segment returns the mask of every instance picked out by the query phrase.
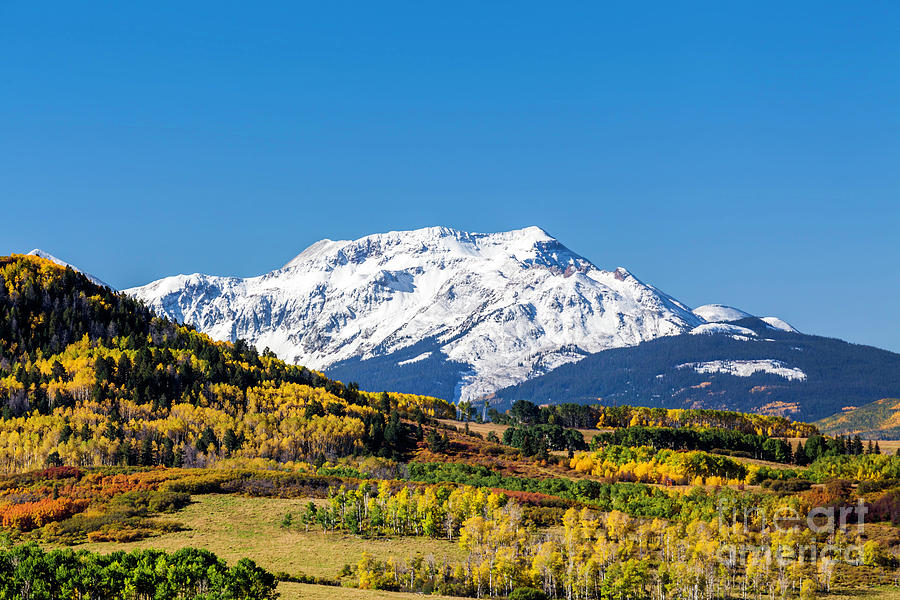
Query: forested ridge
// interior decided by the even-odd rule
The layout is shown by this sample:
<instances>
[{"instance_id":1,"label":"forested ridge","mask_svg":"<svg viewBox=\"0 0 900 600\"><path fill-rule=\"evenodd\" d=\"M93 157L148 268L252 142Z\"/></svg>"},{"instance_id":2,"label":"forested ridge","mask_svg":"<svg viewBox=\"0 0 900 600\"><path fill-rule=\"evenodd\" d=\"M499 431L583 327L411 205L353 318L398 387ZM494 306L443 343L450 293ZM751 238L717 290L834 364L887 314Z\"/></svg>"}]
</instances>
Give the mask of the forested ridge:
<instances>
[{"instance_id":1,"label":"forested ridge","mask_svg":"<svg viewBox=\"0 0 900 600\"><path fill-rule=\"evenodd\" d=\"M744 434L752 434L779 437L804 437L818 433L817 428L813 425L779 416L710 409L689 409L620 405L562 403L539 406L527 400L517 400L506 413L501 413L492 408L487 412L494 423L517 425L551 424L571 428L619 428L633 426L712 428L728 429Z\"/></svg>"},{"instance_id":2,"label":"forested ridge","mask_svg":"<svg viewBox=\"0 0 900 600\"><path fill-rule=\"evenodd\" d=\"M283 461L323 461L353 454L377 453L389 457L406 452L409 436L403 419L454 415L451 405L437 399L406 394L368 393L305 368L284 363L268 351L260 353L244 342L217 342L189 327L154 316L145 306L126 296L95 284L76 271L33 256L0 257L0 467L8 472L62 464L81 466L126 464L131 465L203 466L226 457L260 457Z\"/></svg>"}]
</instances>

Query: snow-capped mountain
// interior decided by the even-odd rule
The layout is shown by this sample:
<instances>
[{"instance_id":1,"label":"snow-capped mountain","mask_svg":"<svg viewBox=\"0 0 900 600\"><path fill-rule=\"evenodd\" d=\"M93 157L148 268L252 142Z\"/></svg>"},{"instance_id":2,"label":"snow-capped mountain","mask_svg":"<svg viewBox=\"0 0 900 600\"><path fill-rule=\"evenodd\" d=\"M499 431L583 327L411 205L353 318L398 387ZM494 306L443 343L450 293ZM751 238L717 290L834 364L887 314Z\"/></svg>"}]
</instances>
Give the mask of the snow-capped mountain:
<instances>
[{"instance_id":1,"label":"snow-capped mountain","mask_svg":"<svg viewBox=\"0 0 900 600\"><path fill-rule=\"evenodd\" d=\"M32 256L36 256L53 262L63 267L70 267L75 271L83 274L95 284L107 287L114 289L106 283L93 275L82 270L77 267L58 258L40 249L36 248L26 254Z\"/></svg>"},{"instance_id":2,"label":"snow-capped mountain","mask_svg":"<svg viewBox=\"0 0 900 600\"><path fill-rule=\"evenodd\" d=\"M241 278L195 274L170 277L126 291L163 315L191 324L218 339L244 338L261 348L268 347L287 360L324 371L332 367L349 379L356 373L372 368L402 370L423 384L410 391L453 390L457 399L473 399L550 371L595 352L691 331L706 321L684 305L622 269L602 270L537 227L492 234L469 233L439 226L422 229L378 234L351 241L323 240L312 245L282 267L259 277ZM429 377L444 383L430 386Z\"/></svg>"}]
</instances>

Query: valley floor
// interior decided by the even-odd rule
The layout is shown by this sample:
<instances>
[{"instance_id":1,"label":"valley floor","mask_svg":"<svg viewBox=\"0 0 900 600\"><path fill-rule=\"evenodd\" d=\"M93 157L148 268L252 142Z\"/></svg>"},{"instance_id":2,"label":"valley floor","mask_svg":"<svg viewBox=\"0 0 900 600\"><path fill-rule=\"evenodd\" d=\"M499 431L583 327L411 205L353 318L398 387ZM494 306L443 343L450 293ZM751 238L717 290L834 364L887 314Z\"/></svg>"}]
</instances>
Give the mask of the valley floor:
<instances>
[{"instance_id":1,"label":"valley floor","mask_svg":"<svg viewBox=\"0 0 900 600\"><path fill-rule=\"evenodd\" d=\"M150 548L172 551L185 547L209 549L231 565L246 556L269 571L334 579L346 564L355 565L365 551L381 561L393 556L408 559L419 553L425 556L433 555L438 561L464 558L464 554L455 543L427 538L375 539L330 532L325 536L319 531L306 532L297 520L289 530L280 525L287 512L299 517L309 500L301 498L281 499L212 494L194 496L191 504L170 517L183 524L186 530L128 543L97 542L84 544L78 547L102 553ZM339 598L350 600L375 600L381 598L392 598L399 600L422 596L417 595L293 583L283 583L278 587L282 600Z\"/></svg>"},{"instance_id":2,"label":"valley floor","mask_svg":"<svg viewBox=\"0 0 900 600\"><path fill-rule=\"evenodd\" d=\"M216 494L194 496L191 504L170 517L183 524L186 530L128 543L97 542L82 544L80 548L102 553L150 548L173 551L187 546L211 550L231 565L246 556L269 571L334 579L344 566L356 564L365 551L380 561L391 557L411 558L419 553L425 556L433 555L436 560L465 558L455 543L427 538L375 539L337 533L306 532L297 522L289 529L280 526L285 514L291 513L296 517L302 513L309 499L297 498L266 498ZM283 582L277 587L282 600L407 600L422 598L421 594L405 593ZM848 591L819 596L826 600L900 600L900 588L885 587L864 591ZM314 500L318 505L324 501Z\"/></svg>"}]
</instances>

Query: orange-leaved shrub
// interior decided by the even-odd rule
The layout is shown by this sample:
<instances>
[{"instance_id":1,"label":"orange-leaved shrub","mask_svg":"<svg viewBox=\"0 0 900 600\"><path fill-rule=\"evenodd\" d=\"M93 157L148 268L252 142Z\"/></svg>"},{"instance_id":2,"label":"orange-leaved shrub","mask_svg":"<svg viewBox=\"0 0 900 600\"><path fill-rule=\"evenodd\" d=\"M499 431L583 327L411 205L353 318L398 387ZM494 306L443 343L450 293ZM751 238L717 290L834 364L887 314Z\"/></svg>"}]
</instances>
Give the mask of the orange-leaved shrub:
<instances>
[{"instance_id":1,"label":"orange-leaved shrub","mask_svg":"<svg viewBox=\"0 0 900 600\"><path fill-rule=\"evenodd\" d=\"M73 499L64 497L55 499L45 498L38 501L0 506L0 523L4 527L16 528L23 531L39 528L48 523L62 520L82 511L88 506L89 501L84 499Z\"/></svg>"}]
</instances>

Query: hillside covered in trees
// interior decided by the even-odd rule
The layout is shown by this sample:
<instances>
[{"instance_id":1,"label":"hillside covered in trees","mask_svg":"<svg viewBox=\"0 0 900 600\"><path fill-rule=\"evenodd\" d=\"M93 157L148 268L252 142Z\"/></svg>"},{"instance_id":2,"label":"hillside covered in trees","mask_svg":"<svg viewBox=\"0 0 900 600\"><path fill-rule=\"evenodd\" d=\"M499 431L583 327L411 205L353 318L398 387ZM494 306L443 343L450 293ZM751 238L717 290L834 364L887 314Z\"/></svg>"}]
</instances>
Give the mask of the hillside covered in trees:
<instances>
[{"instance_id":1,"label":"hillside covered in trees","mask_svg":"<svg viewBox=\"0 0 900 600\"><path fill-rule=\"evenodd\" d=\"M816 423L822 430L832 434L858 434L873 439L893 440L900 439L900 398L885 398L857 407L850 407L838 413L820 420Z\"/></svg>"},{"instance_id":2,"label":"hillside covered in trees","mask_svg":"<svg viewBox=\"0 0 900 600\"><path fill-rule=\"evenodd\" d=\"M187 326L154 316L146 307L131 298L95 284L81 274L38 257L15 255L0 260L0 471L15 472L59 464L79 466L124 465L204 466L226 457L265 458L283 462L297 461L322 462L349 455L374 454L390 457L406 452L409 436L402 418L415 419L454 416L452 405L438 399L404 394L368 393L305 368L284 363L268 351L260 353L244 342L219 343Z\"/></svg>"}]
</instances>

